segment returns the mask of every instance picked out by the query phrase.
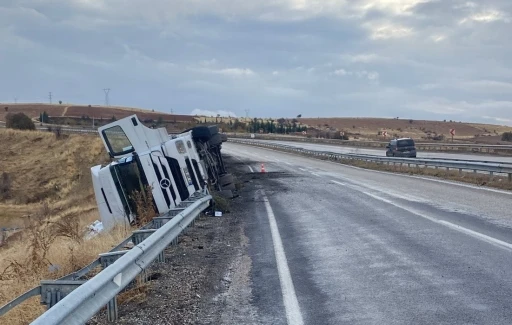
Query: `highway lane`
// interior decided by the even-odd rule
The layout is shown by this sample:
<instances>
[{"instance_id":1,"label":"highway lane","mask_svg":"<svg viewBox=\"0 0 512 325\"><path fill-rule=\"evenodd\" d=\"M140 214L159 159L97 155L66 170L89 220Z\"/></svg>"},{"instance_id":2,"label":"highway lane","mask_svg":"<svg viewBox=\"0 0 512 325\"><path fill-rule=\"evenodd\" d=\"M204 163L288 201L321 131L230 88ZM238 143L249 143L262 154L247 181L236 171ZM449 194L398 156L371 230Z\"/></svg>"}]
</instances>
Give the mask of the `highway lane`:
<instances>
[{"instance_id":1,"label":"highway lane","mask_svg":"<svg viewBox=\"0 0 512 325\"><path fill-rule=\"evenodd\" d=\"M270 324L507 324L512 318L512 275L510 271L512 264L512 193L431 179L365 170L264 149L226 143L222 150L241 162L240 168L254 176L244 191L249 214L245 226L252 263L252 292L260 323ZM261 163L265 163L266 175L259 174Z\"/></svg>"},{"instance_id":2,"label":"highway lane","mask_svg":"<svg viewBox=\"0 0 512 325\"><path fill-rule=\"evenodd\" d=\"M311 150L328 151L339 153L348 153L372 155L385 156L385 148L380 149L358 148L360 147L341 146L324 144L308 143L304 143L289 141L265 140L256 140L254 141L268 142L292 146ZM418 151L417 156L419 158L437 158L470 160L480 160L502 162L512 163L512 157L508 156L502 156L478 154L462 153L452 153L436 152Z\"/></svg>"}]
</instances>

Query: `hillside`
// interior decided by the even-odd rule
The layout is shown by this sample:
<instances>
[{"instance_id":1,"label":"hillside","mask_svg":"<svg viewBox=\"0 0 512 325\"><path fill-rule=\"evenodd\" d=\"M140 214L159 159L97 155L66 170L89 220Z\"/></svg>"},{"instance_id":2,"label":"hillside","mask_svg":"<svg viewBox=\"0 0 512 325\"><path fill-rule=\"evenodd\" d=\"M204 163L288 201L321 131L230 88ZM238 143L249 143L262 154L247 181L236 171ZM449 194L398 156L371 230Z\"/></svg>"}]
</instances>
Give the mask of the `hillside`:
<instances>
[{"instance_id":1,"label":"hillside","mask_svg":"<svg viewBox=\"0 0 512 325\"><path fill-rule=\"evenodd\" d=\"M37 285L41 279L55 279L81 268L97 258L97 254L109 250L127 236L127 229L100 235L90 240L82 241L82 235L86 230L86 226L99 219L92 186L90 167L108 161L108 156L99 137L74 135L68 136L64 135L57 139L53 133L34 131L19 131L0 129L0 212L0 306ZM34 297L12 311L0 317L0 324L27 324L45 310L40 304L39 297ZM3 232L1 228L22 228L15 231Z\"/></svg>"},{"instance_id":2,"label":"hillside","mask_svg":"<svg viewBox=\"0 0 512 325\"><path fill-rule=\"evenodd\" d=\"M461 141L467 141L494 144L500 144L500 137L503 132L512 132L512 127L488 124L466 123L451 121L439 121L400 119L368 118L333 118L287 118L285 124L292 123L295 119L297 126L306 126L310 128L309 136L323 136L325 131L336 132L343 131L352 138L380 140L386 139L380 135L383 131L387 131L387 138L394 137L410 137L420 140L428 140L433 137L442 135L446 138L450 138L449 131L454 128L456 133L454 139ZM169 132L175 132L192 127L196 124L217 124L228 132L240 132L246 129L243 123L250 123L254 118L236 117L222 117L179 115L170 114L144 109L126 107L104 106L93 105L93 106L58 104L0 104L0 121L4 121L7 113L15 113L22 112L36 120L41 112L46 111L50 118L50 123L63 125L78 126L92 126L92 117L96 126L103 125L111 121L112 117L119 119L135 113L146 125L151 126L160 121L159 126L166 126ZM266 122L272 119L277 126L279 118L258 118L258 120Z\"/></svg>"},{"instance_id":3,"label":"hillside","mask_svg":"<svg viewBox=\"0 0 512 325\"><path fill-rule=\"evenodd\" d=\"M21 217L32 213L39 208L42 201L56 206L61 213L66 213L67 208L95 207L90 172L90 167L106 161L108 157L99 137L85 137L77 135L66 136L57 140L53 133L45 132L31 132L0 129L0 172L8 176L0 176L8 180L6 185L4 179L0 181L4 190L0 199L0 227L22 226Z\"/></svg>"},{"instance_id":4,"label":"hillside","mask_svg":"<svg viewBox=\"0 0 512 325\"><path fill-rule=\"evenodd\" d=\"M92 106L82 105L54 104L44 104L40 103L30 104L24 104L2 103L0 106L0 121L5 121L5 115L8 113L17 113L22 112L32 118L37 119L43 111L47 112L50 118L81 118L85 116L99 120L101 119L110 120L114 115L117 120L136 113L141 120L158 120L160 117L163 121L184 122L191 122L195 121L194 116L184 115L175 115L136 108L108 106L90 105Z\"/></svg>"},{"instance_id":5,"label":"hillside","mask_svg":"<svg viewBox=\"0 0 512 325\"><path fill-rule=\"evenodd\" d=\"M319 130L324 130L341 131L353 135L357 138L366 139L382 140L385 138L379 134L386 130L387 138L394 137L411 137L418 140L426 140L436 136L443 135L447 139L452 137L449 133L450 129L455 129L455 140L488 143L498 143L502 133L512 131L512 127L488 124L466 123L451 121L437 121L402 119L363 118L298 118L299 122L307 125L312 128Z\"/></svg>"}]
</instances>

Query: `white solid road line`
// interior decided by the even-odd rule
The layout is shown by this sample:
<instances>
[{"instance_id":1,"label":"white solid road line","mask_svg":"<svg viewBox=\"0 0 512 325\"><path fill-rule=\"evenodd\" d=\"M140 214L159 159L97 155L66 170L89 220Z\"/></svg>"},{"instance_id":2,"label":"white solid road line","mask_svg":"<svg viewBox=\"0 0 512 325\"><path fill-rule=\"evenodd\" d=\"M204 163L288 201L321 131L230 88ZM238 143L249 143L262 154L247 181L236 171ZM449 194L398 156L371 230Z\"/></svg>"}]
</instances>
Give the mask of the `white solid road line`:
<instances>
[{"instance_id":1,"label":"white solid road line","mask_svg":"<svg viewBox=\"0 0 512 325\"><path fill-rule=\"evenodd\" d=\"M263 197L269 221L273 243L277 266L280 282L284 305L286 312L287 321L288 325L304 325L303 320L290 272L286 257L274 214L271 206L265 193L263 191Z\"/></svg>"},{"instance_id":2,"label":"white solid road line","mask_svg":"<svg viewBox=\"0 0 512 325\"><path fill-rule=\"evenodd\" d=\"M250 166L248 166L249 169L251 173L254 173L254 171L252 167Z\"/></svg>"},{"instance_id":3,"label":"white solid road line","mask_svg":"<svg viewBox=\"0 0 512 325\"><path fill-rule=\"evenodd\" d=\"M283 162L286 164L292 166L292 164L287 162Z\"/></svg>"},{"instance_id":4,"label":"white solid road line","mask_svg":"<svg viewBox=\"0 0 512 325\"><path fill-rule=\"evenodd\" d=\"M315 176L320 177L320 175L316 173L312 172L310 173Z\"/></svg>"},{"instance_id":5,"label":"white solid road line","mask_svg":"<svg viewBox=\"0 0 512 325\"><path fill-rule=\"evenodd\" d=\"M407 211L413 214L433 222L439 224L443 225L452 229L481 240L496 246L507 250L512 252L512 244L508 243L492 237L472 230L449 222L444 220L440 220L423 214L410 208L404 206L395 202L366 191L359 189L355 187L349 186L350 187L364 194L376 199ZM335 183L339 185L347 186L346 184L331 180L334 184Z\"/></svg>"},{"instance_id":6,"label":"white solid road line","mask_svg":"<svg viewBox=\"0 0 512 325\"><path fill-rule=\"evenodd\" d=\"M499 247L505 248L512 251L512 244L508 243L492 237L460 226L449 222L444 220L439 220L438 222L447 226L453 229L467 234L474 237L485 241L491 244L495 245Z\"/></svg>"},{"instance_id":7,"label":"white solid road line","mask_svg":"<svg viewBox=\"0 0 512 325\"><path fill-rule=\"evenodd\" d=\"M439 179L414 175L410 175L398 173L368 169L363 168L349 165L334 163L344 167L355 169L368 172L391 175L399 177L404 177L413 178L450 185L468 188L472 189L497 193L509 195L512 195L512 191L507 191L493 188L462 183L461 182L446 180ZM266 148L257 147L264 150L271 150ZM279 152L284 155L287 153ZM305 157L297 157L300 158L307 158Z\"/></svg>"},{"instance_id":8,"label":"white solid road line","mask_svg":"<svg viewBox=\"0 0 512 325\"><path fill-rule=\"evenodd\" d=\"M297 168L300 170L304 172L308 171L307 170L302 168Z\"/></svg>"}]
</instances>

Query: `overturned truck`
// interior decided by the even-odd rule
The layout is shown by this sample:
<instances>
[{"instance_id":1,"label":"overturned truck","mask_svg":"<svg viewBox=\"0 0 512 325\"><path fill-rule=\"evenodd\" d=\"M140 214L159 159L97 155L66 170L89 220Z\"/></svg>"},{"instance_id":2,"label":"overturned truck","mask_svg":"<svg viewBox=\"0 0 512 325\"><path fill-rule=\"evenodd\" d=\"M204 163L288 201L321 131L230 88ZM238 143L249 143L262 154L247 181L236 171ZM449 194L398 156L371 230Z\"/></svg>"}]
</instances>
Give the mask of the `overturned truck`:
<instances>
[{"instance_id":1,"label":"overturned truck","mask_svg":"<svg viewBox=\"0 0 512 325\"><path fill-rule=\"evenodd\" d=\"M165 128L151 129L142 124L135 114L104 126L98 129L103 143L113 161L105 166L99 165L91 168L95 196L103 225L107 229L118 223L133 224L137 219L137 204L134 194L138 193L151 202L155 213L159 215L177 207L184 201L193 196L208 192L212 189L225 191L234 190L231 175L227 174L221 154L222 143L225 139L216 126L201 126L190 129L180 134L169 135Z\"/></svg>"}]
</instances>

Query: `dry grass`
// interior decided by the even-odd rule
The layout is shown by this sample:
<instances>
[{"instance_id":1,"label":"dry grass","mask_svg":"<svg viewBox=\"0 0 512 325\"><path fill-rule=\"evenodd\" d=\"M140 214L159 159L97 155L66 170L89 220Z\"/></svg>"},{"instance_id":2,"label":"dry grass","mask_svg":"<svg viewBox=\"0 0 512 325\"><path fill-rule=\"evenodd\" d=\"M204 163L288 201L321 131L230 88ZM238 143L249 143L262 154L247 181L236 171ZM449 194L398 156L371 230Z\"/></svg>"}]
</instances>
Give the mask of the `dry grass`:
<instances>
[{"instance_id":1,"label":"dry grass","mask_svg":"<svg viewBox=\"0 0 512 325\"><path fill-rule=\"evenodd\" d=\"M136 212L137 218L136 222L139 227L144 225L150 222L157 215L154 207L152 197L153 199L152 188L150 185L146 185L143 191L135 191L132 193L132 197L135 203L136 207Z\"/></svg>"},{"instance_id":2,"label":"dry grass","mask_svg":"<svg viewBox=\"0 0 512 325\"><path fill-rule=\"evenodd\" d=\"M0 201L0 207L6 207L10 212L10 217L19 217L31 210L40 202L45 200L51 203L79 197L81 201L94 199L91 184L90 167L101 162L106 162L107 155L99 138L83 137L76 135L72 135L64 139L57 141L52 133L46 132L35 132L8 130L0 130L0 170L8 174L10 178L10 197ZM8 217L0 213L0 225L3 217Z\"/></svg>"},{"instance_id":3,"label":"dry grass","mask_svg":"<svg viewBox=\"0 0 512 325\"><path fill-rule=\"evenodd\" d=\"M79 269L96 259L98 254L109 250L127 236L130 229L117 229L107 234L102 234L88 241L82 239L88 225L99 218L93 193L90 166L107 162L108 157L99 138L71 136L57 140L53 133L6 130L0 130L0 169L9 175L9 195L0 199L0 227L24 227L22 231L12 234L0 249L0 306L35 286L43 279L55 279ZM39 303L39 299L35 297L0 318L1 324L27 324L45 310Z\"/></svg>"},{"instance_id":4,"label":"dry grass","mask_svg":"<svg viewBox=\"0 0 512 325\"><path fill-rule=\"evenodd\" d=\"M390 165L364 161L347 159L339 160L339 163L343 164L367 169L384 171L414 175L427 176L434 177L467 183L479 186L486 186L506 190L512 190L512 182L508 182L508 177L504 176L494 176L492 177L488 174L483 174L463 171L461 174L458 170L452 170L418 167L409 167L406 165Z\"/></svg>"},{"instance_id":5,"label":"dry grass","mask_svg":"<svg viewBox=\"0 0 512 325\"><path fill-rule=\"evenodd\" d=\"M62 226L58 226L47 216L42 215L30 225L35 230L22 232L20 240L10 243L9 247L5 248L1 251L2 257L0 261L0 305L4 304L17 296L38 285L41 279L55 279L75 271L85 266L95 259L99 253L108 251L129 235L131 229L117 228L107 233L103 233L87 241L82 240L83 236L75 236L77 232L83 235L87 225L98 219L97 211L82 214L82 216L71 223L71 229L69 233ZM26 324L44 312L44 307L40 306L38 298L33 298L0 318L0 324ZM67 222L62 219L61 224Z\"/></svg>"}]
</instances>

